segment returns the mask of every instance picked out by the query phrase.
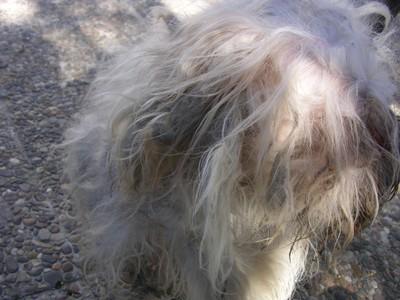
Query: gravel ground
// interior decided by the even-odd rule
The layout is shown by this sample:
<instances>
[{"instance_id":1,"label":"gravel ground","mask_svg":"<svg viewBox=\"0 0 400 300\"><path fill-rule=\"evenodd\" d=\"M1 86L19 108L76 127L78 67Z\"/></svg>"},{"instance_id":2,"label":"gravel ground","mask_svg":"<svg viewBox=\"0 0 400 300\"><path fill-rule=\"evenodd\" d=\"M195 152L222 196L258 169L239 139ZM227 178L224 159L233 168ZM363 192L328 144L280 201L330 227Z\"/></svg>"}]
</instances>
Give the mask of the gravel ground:
<instances>
[{"instance_id":1,"label":"gravel ground","mask_svg":"<svg viewBox=\"0 0 400 300\"><path fill-rule=\"evenodd\" d=\"M78 237L73 234L75 224L64 214L67 197L62 190L63 183L60 152L56 147L62 140L62 134L72 115L76 112L94 74L95 66L112 56L123 47L145 37L146 33L156 27L154 18L149 17L157 1L147 0L0 0L0 7L0 299L97 299L96 290L85 281L81 272L82 259L79 254ZM324 268L312 279L305 282L296 295L295 299L400 299L400 201L396 199L384 207L380 216L373 226L356 239L336 264ZM166 8L178 17L182 5L191 1L165 0Z\"/></svg>"}]
</instances>

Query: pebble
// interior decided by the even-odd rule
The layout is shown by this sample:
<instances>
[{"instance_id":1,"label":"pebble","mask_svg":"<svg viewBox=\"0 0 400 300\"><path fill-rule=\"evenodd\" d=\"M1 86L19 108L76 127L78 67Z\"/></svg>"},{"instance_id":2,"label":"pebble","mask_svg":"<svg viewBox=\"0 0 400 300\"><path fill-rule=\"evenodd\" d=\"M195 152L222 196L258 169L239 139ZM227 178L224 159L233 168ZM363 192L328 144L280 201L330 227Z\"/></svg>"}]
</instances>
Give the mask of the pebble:
<instances>
[{"instance_id":1,"label":"pebble","mask_svg":"<svg viewBox=\"0 0 400 300\"><path fill-rule=\"evenodd\" d=\"M43 274L43 278L46 283L51 287L49 288L55 288L62 284L63 278L62 273L59 271L49 270L51 271L44 272Z\"/></svg>"},{"instance_id":2,"label":"pebble","mask_svg":"<svg viewBox=\"0 0 400 300\"><path fill-rule=\"evenodd\" d=\"M22 221L22 218L17 216L18 217L14 217L13 219L13 223L16 225L20 225Z\"/></svg>"},{"instance_id":3,"label":"pebble","mask_svg":"<svg viewBox=\"0 0 400 300\"><path fill-rule=\"evenodd\" d=\"M9 158L9 161L12 165L16 165L20 164L20 160L19 160L16 158L11 158L10 160Z\"/></svg>"},{"instance_id":4,"label":"pebble","mask_svg":"<svg viewBox=\"0 0 400 300\"><path fill-rule=\"evenodd\" d=\"M51 244L42 242L41 241L33 240L32 239L32 243L36 246L44 248L51 248L52 246Z\"/></svg>"},{"instance_id":5,"label":"pebble","mask_svg":"<svg viewBox=\"0 0 400 300\"><path fill-rule=\"evenodd\" d=\"M31 190L31 186L29 184L25 183L24 183L19 186L22 191L25 192L29 192Z\"/></svg>"},{"instance_id":6,"label":"pebble","mask_svg":"<svg viewBox=\"0 0 400 300\"><path fill-rule=\"evenodd\" d=\"M17 193L14 192L10 190L7 190L3 195L4 200L9 201L13 201L17 200L18 196Z\"/></svg>"},{"instance_id":7,"label":"pebble","mask_svg":"<svg viewBox=\"0 0 400 300\"><path fill-rule=\"evenodd\" d=\"M34 267L30 270L28 270L28 274L32 276L36 276L40 275L43 271L43 267L41 266L36 266L38 267Z\"/></svg>"},{"instance_id":8,"label":"pebble","mask_svg":"<svg viewBox=\"0 0 400 300\"><path fill-rule=\"evenodd\" d=\"M28 252L27 256L29 259L33 259L37 258L37 254L38 255L35 251L31 251L29 252Z\"/></svg>"},{"instance_id":9,"label":"pebble","mask_svg":"<svg viewBox=\"0 0 400 300\"><path fill-rule=\"evenodd\" d=\"M42 255L41 260L42 258L42 262L43 261L50 264L54 264L57 260L57 259L50 255Z\"/></svg>"},{"instance_id":10,"label":"pebble","mask_svg":"<svg viewBox=\"0 0 400 300\"><path fill-rule=\"evenodd\" d=\"M47 286L43 286L35 282L31 283L24 285L21 287L21 291L22 293L27 295L36 294L40 292L44 291L48 289Z\"/></svg>"},{"instance_id":11,"label":"pebble","mask_svg":"<svg viewBox=\"0 0 400 300\"><path fill-rule=\"evenodd\" d=\"M51 235L49 231L47 230L49 229L44 228L42 229L40 229L38 233L38 237L40 241L44 242L48 242L50 239Z\"/></svg>"},{"instance_id":12,"label":"pebble","mask_svg":"<svg viewBox=\"0 0 400 300\"><path fill-rule=\"evenodd\" d=\"M0 68L6 68L8 65L8 61L11 59L9 58L5 55L0 55Z\"/></svg>"},{"instance_id":13,"label":"pebble","mask_svg":"<svg viewBox=\"0 0 400 300\"><path fill-rule=\"evenodd\" d=\"M13 176L13 172L11 170L5 169L0 169L0 177L6 177L8 178Z\"/></svg>"},{"instance_id":14,"label":"pebble","mask_svg":"<svg viewBox=\"0 0 400 300\"><path fill-rule=\"evenodd\" d=\"M72 272L67 272L69 273L65 273L64 276L64 282L68 283L71 282L72 282L78 279L78 276L76 275Z\"/></svg>"},{"instance_id":15,"label":"pebble","mask_svg":"<svg viewBox=\"0 0 400 300\"><path fill-rule=\"evenodd\" d=\"M25 263L29 261L29 260L26 256L20 255L22 256L17 256L17 262L20 263Z\"/></svg>"},{"instance_id":16,"label":"pebble","mask_svg":"<svg viewBox=\"0 0 400 300\"><path fill-rule=\"evenodd\" d=\"M19 273L18 271L17 278L17 282L28 282L32 279L31 278L25 271L20 271Z\"/></svg>"},{"instance_id":17,"label":"pebble","mask_svg":"<svg viewBox=\"0 0 400 300\"><path fill-rule=\"evenodd\" d=\"M22 223L23 221L23 224L27 226L31 226L35 224L36 220L35 218L23 218Z\"/></svg>"},{"instance_id":18,"label":"pebble","mask_svg":"<svg viewBox=\"0 0 400 300\"><path fill-rule=\"evenodd\" d=\"M15 258L10 256L8 256L5 260L5 264L7 272L12 273L14 273L18 271L19 267L17 262Z\"/></svg>"},{"instance_id":19,"label":"pebble","mask_svg":"<svg viewBox=\"0 0 400 300\"><path fill-rule=\"evenodd\" d=\"M16 282L17 278L17 275L15 274L8 274L5 279L5 281L9 283L13 283Z\"/></svg>"},{"instance_id":20,"label":"pebble","mask_svg":"<svg viewBox=\"0 0 400 300\"><path fill-rule=\"evenodd\" d=\"M72 248L70 244L66 243L64 243L61 248L62 253L67 254L71 254L72 252Z\"/></svg>"},{"instance_id":21,"label":"pebble","mask_svg":"<svg viewBox=\"0 0 400 300\"><path fill-rule=\"evenodd\" d=\"M71 283L67 286L67 290L70 291L68 292L74 295L78 295L77 296L81 294L81 287L79 283L77 282L73 282Z\"/></svg>"},{"instance_id":22,"label":"pebble","mask_svg":"<svg viewBox=\"0 0 400 300\"><path fill-rule=\"evenodd\" d=\"M24 269L30 271L28 270L32 270L33 266L33 265L31 261L29 261L23 265L23 267Z\"/></svg>"},{"instance_id":23,"label":"pebble","mask_svg":"<svg viewBox=\"0 0 400 300\"><path fill-rule=\"evenodd\" d=\"M47 227L47 223L43 223L43 222L38 221L35 223L35 227L40 228L38 229L42 229L46 227Z\"/></svg>"},{"instance_id":24,"label":"pebble","mask_svg":"<svg viewBox=\"0 0 400 300\"><path fill-rule=\"evenodd\" d=\"M65 238L65 234L61 232L57 233L51 235L51 240L56 241L64 240Z\"/></svg>"},{"instance_id":25,"label":"pebble","mask_svg":"<svg viewBox=\"0 0 400 300\"><path fill-rule=\"evenodd\" d=\"M12 209L13 213L13 214L17 215L18 214L22 211L22 207L21 206L17 206Z\"/></svg>"},{"instance_id":26,"label":"pebble","mask_svg":"<svg viewBox=\"0 0 400 300\"><path fill-rule=\"evenodd\" d=\"M21 198L22 199L18 199L14 204L16 206L24 206L26 202L25 201L25 200Z\"/></svg>"},{"instance_id":27,"label":"pebble","mask_svg":"<svg viewBox=\"0 0 400 300\"><path fill-rule=\"evenodd\" d=\"M73 264L69 262L67 262L63 264L62 267L62 268L65 273L70 272L73 270Z\"/></svg>"},{"instance_id":28,"label":"pebble","mask_svg":"<svg viewBox=\"0 0 400 300\"><path fill-rule=\"evenodd\" d=\"M17 235L15 239L15 241L20 242L18 243L22 243L25 239L23 235Z\"/></svg>"},{"instance_id":29,"label":"pebble","mask_svg":"<svg viewBox=\"0 0 400 300\"><path fill-rule=\"evenodd\" d=\"M57 271L61 270L63 266L62 265L61 263L57 262L52 265L52 269Z\"/></svg>"},{"instance_id":30,"label":"pebble","mask_svg":"<svg viewBox=\"0 0 400 300\"><path fill-rule=\"evenodd\" d=\"M54 234L57 233L58 233L60 232L60 228L56 225L54 224L50 226L49 231Z\"/></svg>"}]
</instances>

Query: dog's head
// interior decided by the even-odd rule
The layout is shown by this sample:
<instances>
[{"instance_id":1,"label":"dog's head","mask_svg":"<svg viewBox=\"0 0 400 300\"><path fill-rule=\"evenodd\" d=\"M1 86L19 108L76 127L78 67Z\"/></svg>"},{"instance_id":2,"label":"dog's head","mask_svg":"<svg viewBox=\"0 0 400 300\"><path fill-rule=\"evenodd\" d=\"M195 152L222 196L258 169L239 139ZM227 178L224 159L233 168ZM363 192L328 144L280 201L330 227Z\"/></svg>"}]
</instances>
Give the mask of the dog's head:
<instances>
[{"instance_id":1,"label":"dog's head","mask_svg":"<svg viewBox=\"0 0 400 300\"><path fill-rule=\"evenodd\" d=\"M185 22L177 32L167 38L150 41L138 48L126 62L120 63L112 84L121 86L122 99L112 126L115 146L112 151L120 158L117 168L121 185L129 194L142 195L156 193L160 199L172 194L187 199L189 224L203 228L202 246L215 254L209 266L219 268L230 238L244 242L248 239L270 239L279 234L326 236L326 228L337 234L344 233L348 240L352 238L355 228L375 217L380 200L393 198L399 179L398 121L390 109L396 91L388 55L382 38L374 36L365 18L365 7L357 9L348 4L325 1L242 1L241 5L218 6ZM136 78L129 77L132 59L136 61ZM109 88L106 83L100 90Z\"/></svg>"}]
</instances>

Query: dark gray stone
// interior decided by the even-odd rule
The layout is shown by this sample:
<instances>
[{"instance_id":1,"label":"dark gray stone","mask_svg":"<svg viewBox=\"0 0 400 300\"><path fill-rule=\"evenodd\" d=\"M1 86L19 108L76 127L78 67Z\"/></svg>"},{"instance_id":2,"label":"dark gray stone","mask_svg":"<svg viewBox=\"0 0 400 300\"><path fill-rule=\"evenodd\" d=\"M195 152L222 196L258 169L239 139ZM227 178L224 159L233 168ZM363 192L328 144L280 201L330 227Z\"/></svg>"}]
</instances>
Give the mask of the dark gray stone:
<instances>
[{"instance_id":1,"label":"dark gray stone","mask_svg":"<svg viewBox=\"0 0 400 300\"><path fill-rule=\"evenodd\" d=\"M55 288L61 284L63 280L62 272L58 271L51 270L43 273L43 278L46 283L52 288Z\"/></svg>"},{"instance_id":2,"label":"dark gray stone","mask_svg":"<svg viewBox=\"0 0 400 300\"><path fill-rule=\"evenodd\" d=\"M57 259L50 255L42 255L41 259L45 262L51 264L55 263L57 260Z\"/></svg>"},{"instance_id":3,"label":"dark gray stone","mask_svg":"<svg viewBox=\"0 0 400 300\"><path fill-rule=\"evenodd\" d=\"M64 243L61 248L62 253L67 254L71 254L72 252L72 248L70 244L66 243Z\"/></svg>"},{"instance_id":4,"label":"dark gray stone","mask_svg":"<svg viewBox=\"0 0 400 300\"><path fill-rule=\"evenodd\" d=\"M15 258L11 256L7 256L5 260L6 271L9 273L14 273L18 271L19 267L17 262Z\"/></svg>"},{"instance_id":5,"label":"dark gray stone","mask_svg":"<svg viewBox=\"0 0 400 300\"><path fill-rule=\"evenodd\" d=\"M40 275L43 271L43 267L41 266L36 266L38 267L34 267L30 270L28 270L28 274L32 276L36 276Z\"/></svg>"},{"instance_id":6,"label":"dark gray stone","mask_svg":"<svg viewBox=\"0 0 400 300\"><path fill-rule=\"evenodd\" d=\"M74 268L72 263L68 262L67 262L63 264L62 267L62 268L65 273L70 272L74 269L72 268Z\"/></svg>"},{"instance_id":7,"label":"dark gray stone","mask_svg":"<svg viewBox=\"0 0 400 300\"><path fill-rule=\"evenodd\" d=\"M38 235L39 240L43 242L48 242L50 240L51 234L46 228L43 228L39 230ZM39 224L38 222L36 225Z\"/></svg>"}]
</instances>

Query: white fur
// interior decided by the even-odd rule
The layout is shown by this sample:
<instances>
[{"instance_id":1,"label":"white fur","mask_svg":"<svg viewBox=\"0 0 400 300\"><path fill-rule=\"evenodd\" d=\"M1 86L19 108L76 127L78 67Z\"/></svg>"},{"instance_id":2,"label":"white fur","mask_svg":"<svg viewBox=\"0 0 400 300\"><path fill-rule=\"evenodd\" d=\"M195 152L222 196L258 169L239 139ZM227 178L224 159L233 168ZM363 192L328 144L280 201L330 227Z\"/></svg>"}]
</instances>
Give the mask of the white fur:
<instances>
[{"instance_id":1,"label":"white fur","mask_svg":"<svg viewBox=\"0 0 400 300\"><path fill-rule=\"evenodd\" d=\"M383 12L381 5L356 8L347 1L307 0L243 0L218 3L182 23L176 33L156 36L129 50L98 76L74 125L67 132L67 168L78 213L83 223L83 239L89 266L102 275L112 287L119 282L126 268L137 275L151 273L158 288L168 294L190 300L221 299L268 300L290 298L304 271L310 245L317 247L331 241L346 244L363 223L375 217L380 199L390 198L399 179L398 122L390 109L396 90L384 36L374 36L365 13Z\"/></svg>"}]
</instances>

